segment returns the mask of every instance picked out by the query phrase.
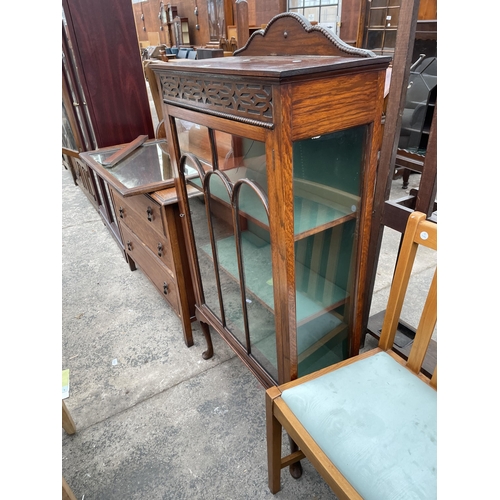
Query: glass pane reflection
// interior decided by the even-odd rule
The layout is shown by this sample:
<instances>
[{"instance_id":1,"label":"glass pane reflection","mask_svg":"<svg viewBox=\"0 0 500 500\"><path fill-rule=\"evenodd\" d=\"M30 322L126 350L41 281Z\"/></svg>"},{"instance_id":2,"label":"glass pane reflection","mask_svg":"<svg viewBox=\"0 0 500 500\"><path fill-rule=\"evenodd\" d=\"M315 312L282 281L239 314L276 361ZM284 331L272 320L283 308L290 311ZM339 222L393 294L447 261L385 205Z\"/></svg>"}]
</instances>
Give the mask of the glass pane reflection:
<instances>
[{"instance_id":1,"label":"glass pane reflection","mask_svg":"<svg viewBox=\"0 0 500 500\"><path fill-rule=\"evenodd\" d=\"M158 182L166 181L172 179L173 173L169 155L167 151L166 140L161 142L145 143L118 163L111 167L105 166L106 170L111 174L127 188L132 188ZM111 151L99 153L90 153L90 156L96 161L101 164L117 151Z\"/></svg>"},{"instance_id":2,"label":"glass pane reflection","mask_svg":"<svg viewBox=\"0 0 500 500\"><path fill-rule=\"evenodd\" d=\"M346 358L349 316L349 304L352 293L352 280L356 239L356 230L360 204L362 164L367 130L366 125L295 142L293 146L293 155L295 222L295 267L296 289L297 349L299 377Z\"/></svg>"},{"instance_id":3,"label":"glass pane reflection","mask_svg":"<svg viewBox=\"0 0 500 500\"><path fill-rule=\"evenodd\" d=\"M212 139L207 144L215 149L210 151L197 150L196 157L205 160L202 166L204 182L199 177L189 179L188 183L200 189L200 196L189 201L206 304L248 353L256 359L270 374L273 378L277 379L277 365L271 256L270 247L269 222L266 209L267 197L266 159L264 143L222 132L207 130L207 136ZM217 164L218 171L208 162L206 158L214 158Z\"/></svg>"}]
</instances>

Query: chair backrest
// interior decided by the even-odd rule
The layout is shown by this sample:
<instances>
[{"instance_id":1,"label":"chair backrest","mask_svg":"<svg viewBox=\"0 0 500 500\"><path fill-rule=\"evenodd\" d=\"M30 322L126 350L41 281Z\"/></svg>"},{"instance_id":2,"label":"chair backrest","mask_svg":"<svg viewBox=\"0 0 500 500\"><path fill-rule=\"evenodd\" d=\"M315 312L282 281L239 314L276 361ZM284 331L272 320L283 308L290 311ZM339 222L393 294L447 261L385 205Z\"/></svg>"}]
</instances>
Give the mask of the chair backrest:
<instances>
[{"instance_id":1,"label":"chair backrest","mask_svg":"<svg viewBox=\"0 0 500 500\"><path fill-rule=\"evenodd\" d=\"M396 332L400 318L404 300L406 294L418 247L424 246L437 251L437 224L426 220L425 214L415 211L409 217L399 255L393 279L379 343L379 347L384 350L390 350L394 343ZM406 367L422 377L425 376L420 373L425 356L437 321L437 266L434 274L421 315L411 350L406 363ZM437 388L437 366L430 381L430 385Z\"/></svg>"},{"instance_id":2,"label":"chair backrest","mask_svg":"<svg viewBox=\"0 0 500 500\"><path fill-rule=\"evenodd\" d=\"M177 54L177 58L178 58L182 59L187 58L188 54L189 51L185 49L179 49L178 53Z\"/></svg>"},{"instance_id":3,"label":"chair backrest","mask_svg":"<svg viewBox=\"0 0 500 500\"><path fill-rule=\"evenodd\" d=\"M194 61L197 57L197 51L192 50L188 52L188 59L194 59Z\"/></svg>"}]
</instances>

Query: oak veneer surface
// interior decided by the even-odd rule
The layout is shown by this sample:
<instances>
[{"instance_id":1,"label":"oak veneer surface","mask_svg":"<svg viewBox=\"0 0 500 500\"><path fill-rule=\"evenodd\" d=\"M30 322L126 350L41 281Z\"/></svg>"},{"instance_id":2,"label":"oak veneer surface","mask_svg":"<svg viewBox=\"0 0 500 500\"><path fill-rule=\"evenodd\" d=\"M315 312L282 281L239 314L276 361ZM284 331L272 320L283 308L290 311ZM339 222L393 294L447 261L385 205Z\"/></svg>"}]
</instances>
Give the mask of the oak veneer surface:
<instances>
[{"instance_id":1,"label":"oak veneer surface","mask_svg":"<svg viewBox=\"0 0 500 500\"><path fill-rule=\"evenodd\" d=\"M391 58L363 58L353 57L301 55L299 56L253 56L248 57L238 56L212 59L208 62L204 60L180 60L174 65L168 66L168 71L175 73L184 71L206 73L212 73L230 75L237 75L241 78L255 76L263 76L283 78L310 74L312 70L315 78L322 72L349 70L351 68L357 71L364 67L374 67L387 66L387 61ZM151 64L150 69L165 70L165 65Z\"/></svg>"},{"instance_id":2,"label":"oak veneer surface","mask_svg":"<svg viewBox=\"0 0 500 500\"><path fill-rule=\"evenodd\" d=\"M206 60L180 60L174 65L151 64L149 68L155 72L163 103L170 157L177 176L184 166L186 148L190 157L194 154L190 136L188 149L184 144L184 130L177 125L180 120L252 141L260 141L265 147L265 181L253 173L244 178L258 185L253 196L261 202L257 210L249 206L230 170L224 167L223 198L230 213L238 200L238 209L232 213L235 222L244 217L253 224L256 236L269 228L271 244L269 248L259 247L260 252L249 250L246 239L235 247L231 218L219 213L223 203L212 203L217 196L217 183L203 184L210 197L211 225L217 224L216 246L219 260L211 260L210 248L214 248L214 241L210 241L205 206L190 204L181 189L179 194L180 208L185 214L184 227L195 290L198 320L211 326L222 336L265 386L296 379L299 373L298 364L305 374L324 354L319 352L307 367L303 364L302 346L309 338L304 332L301 310L303 303L295 292L305 291L317 298L312 292L332 287L316 277L316 266L325 264L338 287L349 290L349 300L332 298L325 308L320 299L319 307L326 317L333 315L332 308L338 308L336 319L352 326L338 330L344 340L335 339L327 348L339 359L347 357L347 337L355 355L361 328L353 316L359 316L363 306L364 264L372 210L372 195L380 140L385 74L390 58L342 46L341 42L311 28L304 19L295 17L286 25L304 27L303 50L285 40L275 44L264 54L249 48L253 41L262 46L261 39L280 36L281 17L269 23L264 35L255 32L245 47L236 56ZM311 140L358 126L363 128L363 136L356 141L359 154L349 167L349 178L357 179L355 195L362 202L350 201L348 213L355 212L359 227L356 241L338 253L343 273L336 275L336 261L319 258L322 253L318 250L303 262L295 261L297 241L303 237L320 249L321 238L329 244L332 240L325 232L338 223L337 219L304 227L296 235L294 214L297 202L294 148L300 140ZM261 296L259 286L252 287L251 278L259 273L246 269L265 249L268 266L265 284L272 280L273 297ZM223 305L235 302L247 312L248 326L230 325L233 311ZM248 302L238 287L239 268L244 269L246 291L259 299ZM323 40L321 55L313 55L307 44L317 38ZM203 161L221 158L216 139L211 154L203 154ZM335 197L324 189L326 212L335 207ZM269 346L260 336L266 328L271 332ZM309 191L309 176L300 185L304 195ZM330 185L321 177L314 182L345 190L345 186ZM317 161L306 164L306 170L319 169ZM273 351L276 359L256 352L256 347L261 352ZM319 316L314 312L309 323L312 328ZM235 251L245 255L238 266ZM309 286L299 290L297 277ZM190 184L179 175L179 184L183 187ZM285 54L291 45L298 55ZM328 171L333 171L332 164L327 157ZM220 300L225 295L231 294L231 300ZM254 265L252 269L264 270L264 266ZM310 261L315 266L304 271ZM239 232L247 228L240 222ZM348 254L352 256L348 263L344 256ZM214 274L214 261L219 264ZM338 333L334 324L330 331ZM308 223L305 216L300 222Z\"/></svg>"}]
</instances>

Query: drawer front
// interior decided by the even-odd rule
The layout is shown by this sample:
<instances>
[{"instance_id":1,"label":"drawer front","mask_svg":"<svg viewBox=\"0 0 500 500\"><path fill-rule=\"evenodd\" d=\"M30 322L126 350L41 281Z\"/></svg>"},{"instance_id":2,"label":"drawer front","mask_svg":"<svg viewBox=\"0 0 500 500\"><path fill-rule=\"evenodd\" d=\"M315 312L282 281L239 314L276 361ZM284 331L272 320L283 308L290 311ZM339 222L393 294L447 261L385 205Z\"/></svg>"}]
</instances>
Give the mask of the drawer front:
<instances>
[{"instance_id":1,"label":"drawer front","mask_svg":"<svg viewBox=\"0 0 500 500\"><path fill-rule=\"evenodd\" d=\"M172 251L169 239L155 231L145 223L143 219L134 211L127 207L124 207L123 212L123 216L120 220L122 227L125 225L134 232L137 237L171 270L174 270Z\"/></svg>"},{"instance_id":2,"label":"drawer front","mask_svg":"<svg viewBox=\"0 0 500 500\"><path fill-rule=\"evenodd\" d=\"M179 315L180 315L177 285L174 279L168 270L155 255L153 255L150 251L130 229L126 226L122 224L123 240L124 246L127 253L155 286L162 295L170 304Z\"/></svg>"},{"instance_id":3,"label":"drawer front","mask_svg":"<svg viewBox=\"0 0 500 500\"><path fill-rule=\"evenodd\" d=\"M158 232L152 224L142 215L134 209L123 198L116 204L118 217L122 226L125 225L135 233L139 238L170 270L174 270L172 250L169 238L162 233ZM159 213L160 207L152 202L151 207L154 213Z\"/></svg>"},{"instance_id":4,"label":"drawer front","mask_svg":"<svg viewBox=\"0 0 500 500\"><path fill-rule=\"evenodd\" d=\"M161 235L165 234L161 217L161 206L145 195L138 195L125 198L120 195L117 191L113 190L113 194L115 201L115 207L117 215L124 221L130 214L131 210L137 214L137 220L141 223L154 230ZM133 225L128 224L130 228ZM135 227L132 228L135 232Z\"/></svg>"}]
</instances>

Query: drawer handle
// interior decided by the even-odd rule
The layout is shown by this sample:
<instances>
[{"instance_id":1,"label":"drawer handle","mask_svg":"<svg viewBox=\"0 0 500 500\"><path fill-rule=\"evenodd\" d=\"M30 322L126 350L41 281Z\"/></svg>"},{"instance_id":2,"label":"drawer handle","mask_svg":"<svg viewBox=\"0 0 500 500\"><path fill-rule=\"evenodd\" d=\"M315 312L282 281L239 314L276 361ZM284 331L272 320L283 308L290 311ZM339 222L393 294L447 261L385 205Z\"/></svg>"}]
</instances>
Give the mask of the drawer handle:
<instances>
[{"instance_id":1,"label":"drawer handle","mask_svg":"<svg viewBox=\"0 0 500 500\"><path fill-rule=\"evenodd\" d=\"M127 247L129 251L132 251L132 245L131 241L127 241Z\"/></svg>"},{"instance_id":2,"label":"drawer handle","mask_svg":"<svg viewBox=\"0 0 500 500\"><path fill-rule=\"evenodd\" d=\"M168 293L168 286L167 282L164 282L163 285L163 292L166 296Z\"/></svg>"},{"instance_id":3,"label":"drawer handle","mask_svg":"<svg viewBox=\"0 0 500 500\"><path fill-rule=\"evenodd\" d=\"M157 246L158 250L159 251L157 253L160 258L162 255L162 253L163 247L161 242L159 242Z\"/></svg>"},{"instance_id":4,"label":"drawer handle","mask_svg":"<svg viewBox=\"0 0 500 500\"><path fill-rule=\"evenodd\" d=\"M120 218L124 218L124 210L120 205L119 210L119 216Z\"/></svg>"},{"instance_id":5,"label":"drawer handle","mask_svg":"<svg viewBox=\"0 0 500 500\"><path fill-rule=\"evenodd\" d=\"M150 223L153 219L153 213L152 208L148 206L147 209L147 216L149 222L150 220Z\"/></svg>"}]
</instances>

